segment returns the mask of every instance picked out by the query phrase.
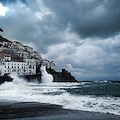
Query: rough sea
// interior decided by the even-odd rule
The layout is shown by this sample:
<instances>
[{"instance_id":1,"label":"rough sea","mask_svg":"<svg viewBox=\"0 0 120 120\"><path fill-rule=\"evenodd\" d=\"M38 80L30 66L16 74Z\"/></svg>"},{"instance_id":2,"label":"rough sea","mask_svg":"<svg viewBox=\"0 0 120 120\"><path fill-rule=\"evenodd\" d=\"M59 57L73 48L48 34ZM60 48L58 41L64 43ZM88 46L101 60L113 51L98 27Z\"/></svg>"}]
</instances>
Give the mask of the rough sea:
<instances>
[{"instance_id":1,"label":"rough sea","mask_svg":"<svg viewBox=\"0 0 120 120\"><path fill-rule=\"evenodd\" d=\"M34 102L47 103L59 105L66 109L77 110L92 111L97 112L108 113L112 113L118 115L120 115L120 82L108 81L94 81L90 82L70 83L62 83L44 82L40 84L36 82L33 83L27 82L23 79L18 78L17 76L13 76L14 79L13 82L5 82L4 84L0 85L0 101L9 102L9 101L20 102Z\"/></svg>"}]
</instances>

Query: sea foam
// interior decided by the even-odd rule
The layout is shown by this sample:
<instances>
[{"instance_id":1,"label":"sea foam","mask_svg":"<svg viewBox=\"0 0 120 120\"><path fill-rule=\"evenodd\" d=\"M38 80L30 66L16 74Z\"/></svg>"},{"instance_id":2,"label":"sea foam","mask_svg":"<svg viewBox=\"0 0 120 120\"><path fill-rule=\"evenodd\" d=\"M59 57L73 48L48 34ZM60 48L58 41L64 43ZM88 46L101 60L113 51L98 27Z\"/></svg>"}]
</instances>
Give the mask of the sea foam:
<instances>
[{"instance_id":1,"label":"sea foam","mask_svg":"<svg viewBox=\"0 0 120 120\"><path fill-rule=\"evenodd\" d=\"M78 84L70 83L60 83L46 84L28 83L23 81L25 80L18 78L16 75L13 82L7 82L1 85L0 88L0 101L6 100L7 101L11 100L9 101L27 102L35 102L46 103L55 104L63 106L64 109L81 110L88 111L101 112L108 113L112 113L118 115L120 115L120 98L110 97L98 97L90 95L74 95L70 93L67 92L67 90L72 88L76 88L78 89L80 85L84 85L81 83L76 83Z\"/></svg>"}]
</instances>

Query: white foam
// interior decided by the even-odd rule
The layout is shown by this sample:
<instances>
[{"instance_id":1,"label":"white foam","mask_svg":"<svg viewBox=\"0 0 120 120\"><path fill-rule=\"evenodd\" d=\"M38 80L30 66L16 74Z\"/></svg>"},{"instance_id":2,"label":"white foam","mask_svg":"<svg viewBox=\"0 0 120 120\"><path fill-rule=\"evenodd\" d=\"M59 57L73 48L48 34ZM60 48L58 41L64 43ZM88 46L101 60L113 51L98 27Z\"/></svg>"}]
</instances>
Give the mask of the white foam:
<instances>
[{"instance_id":1,"label":"white foam","mask_svg":"<svg viewBox=\"0 0 120 120\"><path fill-rule=\"evenodd\" d=\"M46 68L45 66L41 66L41 68L40 68L42 76L41 77L42 83L49 84L51 84L53 81L53 76L52 75L47 73Z\"/></svg>"},{"instance_id":2,"label":"white foam","mask_svg":"<svg viewBox=\"0 0 120 120\"><path fill-rule=\"evenodd\" d=\"M0 101L5 100L17 101L24 102L34 102L47 103L61 105L66 109L78 110L91 111L108 113L112 113L118 115L120 115L120 98L108 97L99 97L89 96L77 95L77 96L70 94L65 90L67 88L68 89L72 87L77 88L78 86L78 84L74 85L76 84L60 83L59 84L57 83L48 85L43 84L31 83L22 82L24 81L15 76L14 81L12 82L7 82L4 84L0 86ZM51 94L54 93L56 94ZM66 88L64 89L62 88Z\"/></svg>"}]
</instances>

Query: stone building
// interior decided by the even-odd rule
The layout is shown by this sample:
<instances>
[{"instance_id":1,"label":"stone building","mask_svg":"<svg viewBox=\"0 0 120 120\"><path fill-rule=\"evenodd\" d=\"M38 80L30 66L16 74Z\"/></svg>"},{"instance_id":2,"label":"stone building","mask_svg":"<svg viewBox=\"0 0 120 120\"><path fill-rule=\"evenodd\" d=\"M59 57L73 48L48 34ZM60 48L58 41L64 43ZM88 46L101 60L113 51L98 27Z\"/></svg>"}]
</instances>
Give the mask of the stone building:
<instances>
[{"instance_id":1,"label":"stone building","mask_svg":"<svg viewBox=\"0 0 120 120\"><path fill-rule=\"evenodd\" d=\"M51 69L55 70L55 63L52 61L46 60L42 60L41 65L42 66L46 66L47 69Z\"/></svg>"}]
</instances>

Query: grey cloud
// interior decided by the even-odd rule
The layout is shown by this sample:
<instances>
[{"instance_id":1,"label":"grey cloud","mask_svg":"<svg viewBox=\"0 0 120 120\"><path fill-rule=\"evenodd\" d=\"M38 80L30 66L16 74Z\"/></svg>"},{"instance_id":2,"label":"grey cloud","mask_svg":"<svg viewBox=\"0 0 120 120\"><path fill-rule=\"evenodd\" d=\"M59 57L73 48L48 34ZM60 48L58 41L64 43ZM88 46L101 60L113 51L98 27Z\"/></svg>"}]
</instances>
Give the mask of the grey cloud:
<instances>
[{"instance_id":1,"label":"grey cloud","mask_svg":"<svg viewBox=\"0 0 120 120\"><path fill-rule=\"evenodd\" d=\"M34 5L37 7L33 7L32 4L33 1L27 1L27 5L22 2L18 1L20 2L13 3L6 5L9 9L13 9L12 10L7 12L5 17L1 17L0 15L1 20L0 21L1 26L4 30L3 36L6 37L11 40L16 40L27 43L27 42L31 42L35 43L40 53L47 52L47 48L49 45L58 43L63 42L64 37L62 35L62 31L64 31L64 29L63 27L59 25L59 23L51 13L46 14L42 13L42 8L41 10L42 4L41 6L37 5L40 4L36 1L34 1ZM43 12L46 12L45 9ZM32 9L31 7L32 5ZM40 13L40 17L39 15Z\"/></svg>"},{"instance_id":2,"label":"grey cloud","mask_svg":"<svg viewBox=\"0 0 120 120\"><path fill-rule=\"evenodd\" d=\"M110 38L106 39L104 39L105 43L104 47L103 45L103 41L99 40L94 41L88 40L87 40L81 45L76 46L74 43L69 44L71 43L58 44L57 46L52 46L48 48L49 52L43 56L51 59L54 60L57 65L59 69L58 69L60 72L60 69L65 68L72 72L73 75L79 80L119 80L120 74L119 75L120 69L120 60L119 62L120 56L119 51L117 52L116 52L111 48L115 47L118 43L120 46L119 38L120 40L120 34L114 42L114 40ZM116 50L117 51L118 48L115 48ZM79 42L77 43L79 44ZM109 50L111 51L108 51Z\"/></svg>"},{"instance_id":3,"label":"grey cloud","mask_svg":"<svg viewBox=\"0 0 120 120\"><path fill-rule=\"evenodd\" d=\"M69 22L71 25L71 31L77 32L80 36L81 37L85 38L88 37L98 37L105 38L116 35L117 34L120 32L120 1L112 0L69 0L62 0L58 1L54 0L43 0L43 2L48 8L54 12L57 17L61 22L61 24L63 24L66 26Z\"/></svg>"},{"instance_id":4,"label":"grey cloud","mask_svg":"<svg viewBox=\"0 0 120 120\"><path fill-rule=\"evenodd\" d=\"M15 3L17 1L21 1L25 3L26 3L26 0L0 0L1 3L6 4Z\"/></svg>"}]
</instances>

